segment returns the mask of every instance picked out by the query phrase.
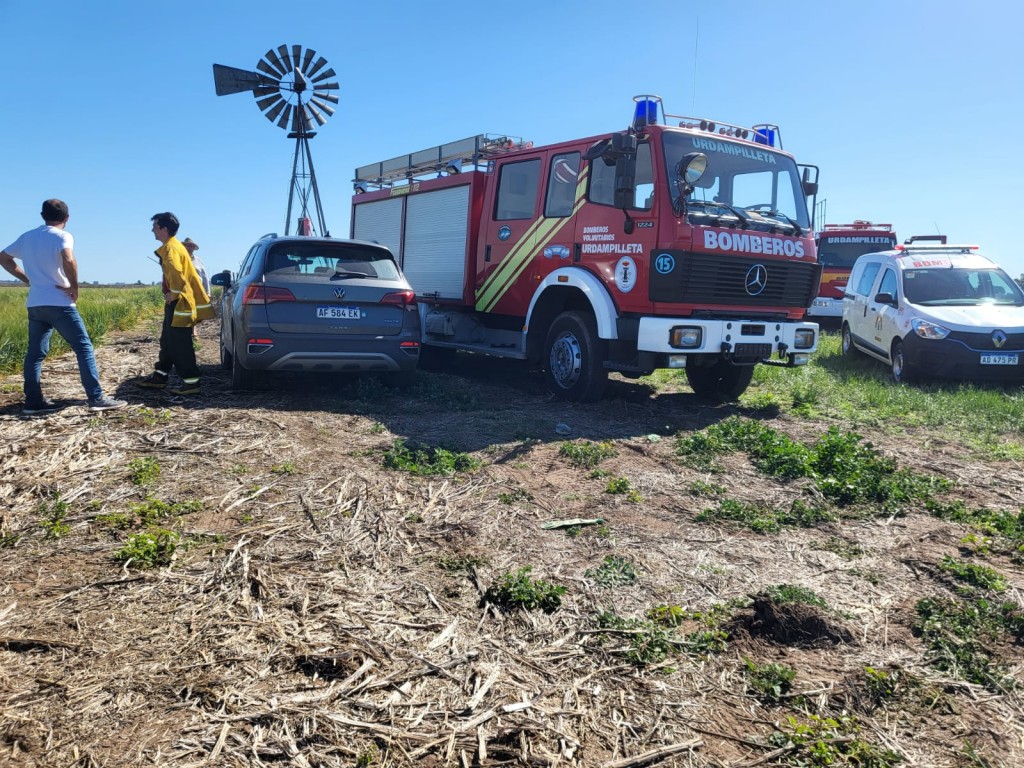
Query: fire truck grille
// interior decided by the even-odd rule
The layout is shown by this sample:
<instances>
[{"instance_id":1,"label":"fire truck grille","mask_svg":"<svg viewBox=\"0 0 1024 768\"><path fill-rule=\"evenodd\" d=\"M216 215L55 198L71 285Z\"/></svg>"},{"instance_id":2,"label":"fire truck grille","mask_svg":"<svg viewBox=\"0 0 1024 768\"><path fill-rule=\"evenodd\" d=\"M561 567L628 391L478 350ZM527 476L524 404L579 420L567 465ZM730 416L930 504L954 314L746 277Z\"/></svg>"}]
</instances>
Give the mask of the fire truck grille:
<instances>
[{"instance_id":1,"label":"fire truck grille","mask_svg":"<svg viewBox=\"0 0 1024 768\"><path fill-rule=\"evenodd\" d=\"M750 259L698 253L678 253L676 268L670 274L660 275L655 268L651 270L651 297L652 301L697 304L740 305L755 307L807 307L816 294L820 272L816 263L812 263Z\"/></svg>"}]
</instances>

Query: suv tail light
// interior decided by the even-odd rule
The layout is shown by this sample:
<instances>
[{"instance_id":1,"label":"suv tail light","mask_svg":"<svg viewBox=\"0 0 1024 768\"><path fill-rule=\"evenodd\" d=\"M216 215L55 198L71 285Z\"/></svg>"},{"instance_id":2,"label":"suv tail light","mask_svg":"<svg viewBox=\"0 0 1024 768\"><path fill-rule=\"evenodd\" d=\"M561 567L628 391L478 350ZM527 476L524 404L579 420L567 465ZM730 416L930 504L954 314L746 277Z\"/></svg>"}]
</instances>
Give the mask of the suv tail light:
<instances>
[{"instance_id":1,"label":"suv tail light","mask_svg":"<svg viewBox=\"0 0 1024 768\"><path fill-rule=\"evenodd\" d=\"M262 285L249 285L246 289L242 299L242 305L268 304L280 301L288 301L293 302L297 300L289 289L274 287L269 287Z\"/></svg>"},{"instance_id":2,"label":"suv tail light","mask_svg":"<svg viewBox=\"0 0 1024 768\"><path fill-rule=\"evenodd\" d=\"M414 291L409 290L395 292L389 293L382 297L380 303L400 306L408 308L412 308L416 306L416 297Z\"/></svg>"}]
</instances>

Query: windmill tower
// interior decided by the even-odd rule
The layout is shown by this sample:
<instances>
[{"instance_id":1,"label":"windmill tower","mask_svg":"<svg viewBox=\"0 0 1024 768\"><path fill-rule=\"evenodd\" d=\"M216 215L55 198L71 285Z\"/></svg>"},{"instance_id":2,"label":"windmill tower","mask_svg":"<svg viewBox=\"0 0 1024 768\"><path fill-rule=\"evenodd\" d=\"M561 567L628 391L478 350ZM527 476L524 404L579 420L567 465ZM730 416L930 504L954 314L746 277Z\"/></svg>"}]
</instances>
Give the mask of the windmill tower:
<instances>
[{"instance_id":1,"label":"windmill tower","mask_svg":"<svg viewBox=\"0 0 1024 768\"><path fill-rule=\"evenodd\" d=\"M331 105L338 103L336 74L323 57L317 57L316 51L297 45L282 45L270 50L258 61L255 72L213 64L216 94L220 96L251 90L260 109L271 122L288 131L288 138L296 140L284 234L290 234L293 208L297 202L299 211L297 234L308 235L317 233L328 236L308 141L315 136L315 127L324 125L335 110ZM310 211L312 203L319 229L314 229Z\"/></svg>"}]
</instances>

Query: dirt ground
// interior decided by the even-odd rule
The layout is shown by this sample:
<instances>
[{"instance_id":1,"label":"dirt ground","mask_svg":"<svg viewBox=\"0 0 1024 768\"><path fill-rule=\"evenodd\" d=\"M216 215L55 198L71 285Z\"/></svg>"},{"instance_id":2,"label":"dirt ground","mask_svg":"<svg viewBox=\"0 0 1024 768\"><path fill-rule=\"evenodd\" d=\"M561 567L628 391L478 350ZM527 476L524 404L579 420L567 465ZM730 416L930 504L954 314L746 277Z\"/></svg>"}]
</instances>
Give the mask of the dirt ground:
<instances>
[{"instance_id":1,"label":"dirt ground","mask_svg":"<svg viewBox=\"0 0 1024 768\"><path fill-rule=\"evenodd\" d=\"M831 718L842 725L835 748L860 740L913 766L1024 766L1024 709L1019 691L993 691L939 671L912 625L918 599L956 596L955 584L937 567L945 556L961 557L966 529L913 508L901 516L863 518L772 535L695 521L712 502L695 489L719 484L733 500L782 504L807 493L806 482L783 484L763 476L742 456L729 457L724 473L710 474L680 463L674 439L739 412L760 417L797 440L812 441L832 424L703 403L686 389L657 393L640 383L616 379L602 403L578 406L550 399L539 376L509 362L462 355L446 373L424 372L412 392L381 391L372 381L275 376L250 393L232 393L218 362L214 330L206 326L200 348L205 394L189 399L137 389L130 380L148 372L157 350L152 328L117 336L97 350L101 377L108 393L131 401L127 409L96 414L86 410L73 357L50 359L43 368L46 393L68 407L46 418L23 418L19 377L6 378L0 407L0 766L405 766L409 765L692 766L822 765L772 733ZM1024 467L976 459L954 435L907 430L898 435L863 434L904 466L956 482L950 497L975 505L1020 510L1024 503ZM704 612L733 600L734 610L720 653L691 653L677 641L662 659L639 665L627 657L639 623L610 630L597 620L602 611L640 621L657 605ZM171 566L142 570L114 556L141 527L132 521L147 498L175 511L159 524L182 535ZM482 466L450 477L420 476L383 467L383 456L397 439L470 453ZM553 613L497 607L483 596L502 575L528 566L532 576L567 588ZM750 598L779 583L810 588L828 607L802 616ZM796 671L790 692L768 702L749 687L748 664L786 664ZM570 464L558 451L566 439L610 443L602 477ZM983 561L1007 577L1006 599L1021 602L1021 568L993 554ZM866 668L885 671L904 688L880 703L867 686ZM1023 678L1019 646L993 649L1018 682ZM635 581L598 578L608 562L631 563ZM635 495L607 493L609 478L626 478ZM140 458L159 465L158 476L139 481ZM604 522L546 529L543 523L576 518ZM838 765L897 765L891 762L834 762Z\"/></svg>"}]
</instances>

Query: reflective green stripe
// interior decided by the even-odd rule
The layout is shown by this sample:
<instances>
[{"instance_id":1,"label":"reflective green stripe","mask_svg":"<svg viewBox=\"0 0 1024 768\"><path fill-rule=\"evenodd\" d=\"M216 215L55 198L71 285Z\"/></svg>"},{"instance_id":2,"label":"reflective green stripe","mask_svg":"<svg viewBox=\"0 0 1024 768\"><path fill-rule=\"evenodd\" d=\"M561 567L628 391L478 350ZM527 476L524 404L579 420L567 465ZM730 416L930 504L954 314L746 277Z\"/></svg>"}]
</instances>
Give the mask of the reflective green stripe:
<instances>
[{"instance_id":1,"label":"reflective green stripe","mask_svg":"<svg viewBox=\"0 0 1024 768\"><path fill-rule=\"evenodd\" d=\"M571 221L578 211L582 203L589 168L585 168L581 173L577 185L575 196L575 203L572 213L569 217L554 219L539 218L531 226L517 245L512 249L492 275L482 285L477 295L476 306L477 311L489 311L510 287L511 283L523 270L537 251L538 243L541 247L551 240L558 231Z\"/></svg>"}]
</instances>

